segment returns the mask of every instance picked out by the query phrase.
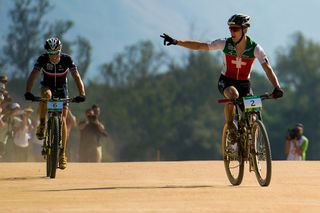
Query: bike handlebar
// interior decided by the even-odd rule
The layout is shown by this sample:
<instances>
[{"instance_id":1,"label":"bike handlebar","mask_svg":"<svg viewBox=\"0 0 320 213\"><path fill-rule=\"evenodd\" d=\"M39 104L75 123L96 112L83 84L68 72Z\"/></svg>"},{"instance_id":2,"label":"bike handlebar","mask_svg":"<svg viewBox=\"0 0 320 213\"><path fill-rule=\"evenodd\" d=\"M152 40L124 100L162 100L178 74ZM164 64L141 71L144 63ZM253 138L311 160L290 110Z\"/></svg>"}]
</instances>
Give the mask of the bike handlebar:
<instances>
[{"instance_id":1,"label":"bike handlebar","mask_svg":"<svg viewBox=\"0 0 320 213\"><path fill-rule=\"evenodd\" d=\"M241 98L237 98L239 99L218 99L218 101L216 101L220 104L222 104L231 103L238 104L243 102L243 99ZM276 99L273 96L273 94L266 93L262 95L259 95L257 96L261 98L261 100L272 99ZM248 97L250 97L249 95Z\"/></svg>"},{"instance_id":2,"label":"bike handlebar","mask_svg":"<svg viewBox=\"0 0 320 213\"><path fill-rule=\"evenodd\" d=\"M66 103L75 102L76 102L75 99L75 97L69 98L46 98L35 96L33 100L31 101L34 102L48 101L53 100L62 101Z\"/></svg>"}]
</instances>

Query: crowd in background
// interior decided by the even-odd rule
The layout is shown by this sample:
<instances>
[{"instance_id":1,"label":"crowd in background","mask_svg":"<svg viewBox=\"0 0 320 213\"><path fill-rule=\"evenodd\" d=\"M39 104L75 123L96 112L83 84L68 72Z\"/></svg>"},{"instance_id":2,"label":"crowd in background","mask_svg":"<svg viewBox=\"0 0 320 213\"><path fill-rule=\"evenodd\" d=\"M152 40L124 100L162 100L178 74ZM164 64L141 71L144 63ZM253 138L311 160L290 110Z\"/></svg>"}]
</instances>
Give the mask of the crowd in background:
<instances>
[{"instance_id":1,"label":"crowd in background","mask_svg":"<svg viewBox=\"0 0 320 213\"><path fill-rule=\"evenodd\" d=\"M42 156L42 148L43 142L42 140L38 140L35 133L38 122L37 115L33 115L35 110L30 107L22 108L19 103L14 103L7 90L8 77L4 75L0 75L0 162L15 162L38 161L44 161L44 156ZM85 112L85 119L77 123L77 119L70 109L67 118L68 135L70 135L72 128L77 128L79 133L79 143L72 144L72 139L67 151L70 156L73 161L88 162L102 162L102 138L108 136L107 132L100 119L100 107L95 104Z\"/></svg>"}]
</instances>

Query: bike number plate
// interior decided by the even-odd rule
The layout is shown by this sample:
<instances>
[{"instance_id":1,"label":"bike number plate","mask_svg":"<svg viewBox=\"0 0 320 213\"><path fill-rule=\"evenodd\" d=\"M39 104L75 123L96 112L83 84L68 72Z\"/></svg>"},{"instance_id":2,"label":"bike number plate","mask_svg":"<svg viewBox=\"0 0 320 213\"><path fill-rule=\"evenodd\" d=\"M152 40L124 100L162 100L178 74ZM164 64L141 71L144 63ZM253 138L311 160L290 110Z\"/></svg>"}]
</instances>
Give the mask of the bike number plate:
<instances>
[{"instance_id":1,"label":"bike number plate","mask_svg":"<svg viewBox=\"0 0 320 213\"><path fill-rule=\"evenodd\" d=\"M260 97L256 96L251 96L249 97L244 97L243 100L244 104L245 112L257 112L261 110L262 106L262 102Z\"/></svg>"},{"instance_id":2,"label":"bike number plate","mask_svg":"<svg viewBox=\"0 0 320 213\"><path fill-rule=\"evenodd\" d=\"M61 112L63 108L63 101L49 101L47 107L48 105L48 111L51 112Z\"/></svg>"}]
</instances>

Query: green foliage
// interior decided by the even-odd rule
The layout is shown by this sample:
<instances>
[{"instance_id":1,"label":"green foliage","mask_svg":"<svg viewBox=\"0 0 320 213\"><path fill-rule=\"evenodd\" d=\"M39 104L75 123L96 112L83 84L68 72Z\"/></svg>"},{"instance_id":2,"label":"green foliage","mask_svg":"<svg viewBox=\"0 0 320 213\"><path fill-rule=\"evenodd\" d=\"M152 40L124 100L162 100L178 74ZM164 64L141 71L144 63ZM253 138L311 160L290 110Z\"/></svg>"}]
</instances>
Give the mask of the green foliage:
<instances>
[{"instance_id":1,"label":"green foliage","mask_svg":"<svg viewBox=\"0 0 320 213\"><path fill-rule=\"evenodd\" d=\"M117 150L116 159L125 161L140 160L155 160L157 150L160 150L162 160L212 159L219 159L220 131L223 123L222 106L215 105L215 98L219 97L214 79L218 79L221 68L215 57L207 52L196 54L190 53L187 65L182 67L171 65L166 72L154 74L154 70L158 68L152 60L161 60L161 56L166 57L161 53L154 52L154 46L149 42L143 42L126 49L125 54L119 54L112 63L102 66L102 73L105 77L107 84L101 85L100 90L109 104L103 108L106 112L109 131L112 136ZM128 77L134 73L133 79Z\"/></svg>"},{"instance_id":2,"label":"green foliage","mask_svg":"<svg viewBox=\"0 0 320 213\"><path fill-rule=\"evenodd\" d=\"M320 96L320 86L318 83L320 79L320 44L306 38L299 32L293 35L292 44L284 49L279 49L277 56L278 59L277 68L280 72L278 74L280 79L287 87L287 94L283 101L284 104L280 106L281 112L283 118L282 125L284 127L299 122L303 123L305 127L305 133L310 141L307 157L309 159L319 159L320 144L317 139L320 137L319 126L319 121L320 117L318 112L318 107L320 103L319 94Z\"/></svg>"},{"instance_id":3,"label":"green foliage","mask_svg":"<svg viewBox=\"0 0 320 213\"><path fill-rule=\"evenodd\" d=\"M126 85L133 85L138 82L143 82L143 79L155 73L158 73L163 65L165 59L163 52L155 52L154 47L150 41L146 41L144 42L140 42L134 45L125 48L124 53L118 54L112 62L101 65L101 73L103 77L103 82L109 85L117 86Z\"/></svg>"}]
</instances>

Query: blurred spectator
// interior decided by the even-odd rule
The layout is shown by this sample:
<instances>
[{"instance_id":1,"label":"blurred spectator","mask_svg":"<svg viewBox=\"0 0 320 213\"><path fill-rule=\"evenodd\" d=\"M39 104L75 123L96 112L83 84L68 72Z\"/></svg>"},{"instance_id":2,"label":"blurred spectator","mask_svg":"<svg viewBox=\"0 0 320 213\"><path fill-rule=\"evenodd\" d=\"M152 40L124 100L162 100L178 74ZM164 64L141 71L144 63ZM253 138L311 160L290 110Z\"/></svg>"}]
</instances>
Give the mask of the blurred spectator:
<instances>
[{"instance_id":1,"label":"blurred spectator","mask_svg":"<svg viewBox=\"0 0 320 213\"><path fill-rule=\"evenodd\" d=\"M76 127L77 123L76 118L73 114L69 108L68 113L66 118L67 128L67 134L69 137L72 128L75 127Z\"/></svg>"},{"instance_id":2,"label":"blurred spectator","mask_svg":"<svg viewBox=\"0 0 320 213\"><path fill-rule=\"evenodd\" d=\"M8 79L6 75L0 75L0 105L1 103L0 114L3 108L4 110L3 106L3 102L6 101L7 101L8 95L8 93L6 89L7 85Z\"/></svg>"},{"instance_id":3,"label":"blurred spectator","mask_svg":"<svg viewBox=\"0 0 320 213\"><path fill-rule=\"evenodd\" d=\"M14 154L13 151L13 139L15 131L21 126L22 120L17 117L18 112L19 113L20 109L20 105L17 103L9 103L4 110L1 115L0 120L0 143L2 148L1 149L1 154L0 154L3 161L11 161Z\"/></svg>"},{"instance_id":4,"label":"blurred spectator","mask_svg":"<svg viewBox=\"0 0 320 213\"><path fill-rule=\"evenodd\" d=\"M309 141L303 134L304 132L304 128L302 124L298 122L293 129L288 130L287 138L285 146L285 153L287 160L306 160L306 152L308 147Z\"/></svg>"},{"instance_id":5,"label":"blurred spectator","mask_svg":"<svg viewBox=\"0 0 320 213\"><path fill-rule=\"evenodd\" d=\"M29 142L31 138L31 131L33 130L33 126L30 118L33 111L33 109L29 107L22 110L17 114L21 120L19 126L15 129L14 133L13 142L14 142L13 147L13 160L19 162L24 162L28 161L28 154Z\"/></svg>"},{"instance_id":6,"label":"blurred spectator","mask_svg":"<svg viewBox=\"0 0 320 213\"><path fill-rule=\"evenodd\" d=\"M94 112L92 108L87 110L86 111L86 120L79 123L80 136L79 155L79 161L82 162L101 162L102 160L102 152L101 137L103 136L107 137L107 133L104 129L104 127L100 121L99 122L98 117Z\"/></svg>"},{"instance_id":7,"label":"blurred spectator","mask_svg":"<svg viewBox=\"0 0 320 213\"><path fill-rule=\"evenodd\" d=\"M100 106L96 104L93 104L91 108L93 110L94 116L95 114L99 122L101 122L100 116L101 112ZM101 124L103 125L102 122Z\"/></svg>"}]
</instances>

